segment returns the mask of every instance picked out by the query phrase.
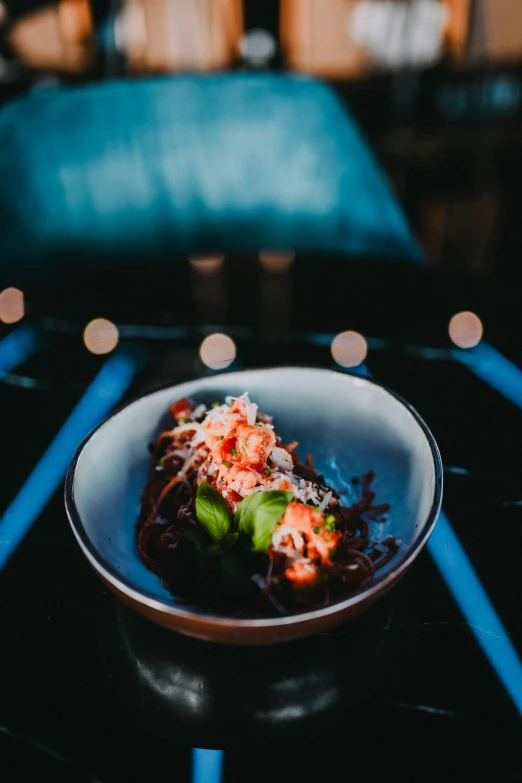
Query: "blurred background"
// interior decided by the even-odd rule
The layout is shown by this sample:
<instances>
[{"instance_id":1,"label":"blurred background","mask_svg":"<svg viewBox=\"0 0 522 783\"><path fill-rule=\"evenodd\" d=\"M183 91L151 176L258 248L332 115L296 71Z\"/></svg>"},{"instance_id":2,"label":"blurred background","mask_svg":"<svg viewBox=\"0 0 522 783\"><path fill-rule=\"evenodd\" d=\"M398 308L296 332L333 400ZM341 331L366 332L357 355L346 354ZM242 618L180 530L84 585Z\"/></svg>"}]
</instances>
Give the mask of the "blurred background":
<instances>
[{"instance_id":1,"label":"blurred background","mask_svg":"<svg viewBox=\"0 0 522 783\"><path fill-rule=\"evenodd\" d=\"M278 363L319 364L352 370L371 357L370 366L389 369L398 354L403 362L446 361L453 346L468 350L485 338L514 362L522 361L519 291L522 280L522 195L522 4L514 0L61 0L1 0L0 15L0 337L27 325L35 342L4 360L3 388L17 397L36 391L79 395L105 358L121 343L136 341L148 348L148 365L139 390L215 371ZM317 141L317 168L298 180L291 147L308 153ZM167 192L174 230L154 225L161 207L154 188ZM185 193L179 157L198 173L191 195ZM228 79L250 79L250 94L225 95ZM263 148L264 159L253 177L246 171L254 154L249 144ZM332 184L330 208L315 202L313 193ZM71 232L63 249L50 241L63 224ZM303 192L302 203L288 201L287 182ZM226 161L223 170L205 155L215 147ZM215 98L197 87L221 78ZM268 192L256 197L265 160ZM298 79L279 90L278 77ZM237 203L230 206L227 194L236 187ZM485 465L491 457L469 447ZM344 220L348 240L337 230ZM197 187L204 189L201 212ZM357 211L368 202L368 215Z\"/></svg>"},{"instance_id":2,"label":"blurred background","mask_svg":"<svg viewBox=\"0 0 522 783\"><path fill-rule=\"evenodd\" d=\"M465 550L446 558L465 579L455 586L440 559L424 554L414 575L360 631L365 654L359 654L350 635L320 639L334 658L350 648L358 682L347 689L334 719L317 706L317 727L340 731L367 704L374 746L394 760L406 736L423 764L435 746L453 748L468 776L473 760L480 771L487 747L508 765L519 753L508 741L522 708L520 668L509 642L520 645L520 458L522 390L522 219L522 1L513 0L0 0L0 427L10 452L0 490L2 544L0 606L6 621L1 657L4 695L0 723L21 738L30 737L96 771L96 780L142 780L160 749L147 721L183 743L187 764L191 745L220 748L229 726L218 717L211 731L192 706L189 721L177 720L165 686L158 701L141 675L122 685L124 643L104 631L117 628L106 594L89 572L68 529L60 493L66 468L79 441L116 405L159 386L217 372L279 364L311 365L371 374L414 404L435 434L444 461L444 506ZM213 693L221 686L221 665L208 665L213 653L187 645L186 659ZM472 575L466 551L507 630L500 629ZM252 781L275 774L269 755L255 760ZM226 780L244 779L241 763L230 753ZM303 669L315 676L318 657L304 652ZM306 706L292 713L296 731L309 717ZM171 646L166 646L174 683L181 682ZM487 741L476 754L476 732L483 729ZM236 656L235 664L250 674L247 657ZM370 694L360 670L375 676ZM190 734L201 718L203 739ZM284 770L295 775L293 754ZM13 750L13 770L24 754ZM501 737L508 746L504 754L496 751ZM161 750L171 764L169 743Z\"/></svg>"},{"instance_id":3,"label":"blurred background","mask_svg":"<svg viewBox=\"0 0 522 783\"><path fill-rule=\"evenodd\" d=\"M61 0L52 4L35 0L4 0L0 4L0 101L5 104L22 95L114 80L138 81L148 77L223 72L280 72L304 74L323 81L337 93L354 116L410 224L429 267L441 271L429 288L450 276L452 285L434 300L435 318L446 323L454 308L466 310L487 291L477 280L498 279L501 293L481 305L490 309L482 314L498 327L511 328L513 285L520 282L521 233L518 218L522 159L519 153L522 104L522 7L517 0L176 0ZM53 286L24 289L25 304L17 290L0 298L0 317L9 324L24 310L25 314L93 316L170 324L188 322L224 324L234 322L232 287L242 274L260 275L264 285L258 287L259 328L281 333L288 329L294 275L310 276L306 261L294 267L293 248L287 247L270 254L240 259L218 255L188 264L187 254L177 267L177 283L189 294L175 304L188 312L173 316L163 286L156 286L159 275L134 270L123 283L119 272L108 270L102 286L93 277L73 286L74 302ZM400 271L385 284L402 292L415 271ZM397 329L406 315L401 303L391 322L387 311L386 328ZM429 331L431 315L423 305L415 322ZM139 309L130 305L138 284L150 293L141 298ZM362 319L368 308L353 303L352 321ZM347 269L333 264L328 276L330 283ZM365 273L352 258L351 279ZM2 316L1 303L10 301L12 310ZM423 272L413 285L420 286L429 279ZM385 309L393 306L384 290ZM377 314L374 310L371 325L375 331ZM327 284L324 295L336 295ZM62 285L72 286L65 275Z\"/></svg>"},{"instance_id":4,"label":"blurred background","mask_svg":"<svg viewBox=\"0 0 522 783\"><path fill-rule=\"evenodd\" d=\"M148 76L224 71L284 71L311 75L328 83L350 108L382 166L431 265L480 277L519 278L521 238L516 217L519 208L522 29L522 6L515 0L298 0L62 0L50 4L36 0L4 0L0 4L0 98L3 103L33 90L49 90L119 78L138 80ZM217 311L207 313L207 320L215 320L224 304L214 290L213 299Z\"/></svg>"},{"instance_id":5,"label":"blurred background","mask_svg":"<svg viewBox=\"0 0 522 783\"><path fill-rule=\"evenodd\" d=\"M373 279L373 296L383 301L373 310L371 324L363 323L368 304L351 301L351 323L375 331L384 304L387 331L412 326L428 332L435 318L435 333L446 336L451 311L485 307L480 314L499 329L511 329L518 304L512 302L514 284L519 284L522 234L519 227L522 89L522 6L515 0L247 0L62 0L52 3L35 0L4 0L0 4L0 100L4 105L23 95L121 79L137 82L147 77L220 72L282 72L304 74L323 81L337 93L356 119L410 224L430 268L440 270L438 277L403 269L391 275L380 295L379 280ZM165 287L156 285L160 274L133 268L125 279L108 267L102 285L94 275L73 283L65 275L61 285L25 285L23 293L4 275L5 292L0 298L0 319L11 324L23 314L64 316L88 323L91 316L169 325L184 323L232 324L237 318L232 287L241 279L265 281L256 288L257 307L249 309L247 321L258 311L256 326L270 334L288 332L289 320L297 323L293 290L296 275L307 280L318 259L295 266L291 246L249 258L221 257L229 249L217 247L218 255L189 262L186 254L177 266L176 281L187 293L177 301L175 317ZM431 295L418 312L405 313L403 291L411 284L408 307L414 309L423 287L444 286L444 295ZM324 283L326 296L333 296L331 313L339 312L331 282L347 274L346 266L332 263ZM367 273L354 258L348 274L353 283ZM487 299L487 288L476 280L498 280L497 296ZM144 288L138 308L135 304L136 286ZM300 299L304 319L310 314L310 305ZM401 305L392 314L394 300Z\"/></svg>"}]
</instances>

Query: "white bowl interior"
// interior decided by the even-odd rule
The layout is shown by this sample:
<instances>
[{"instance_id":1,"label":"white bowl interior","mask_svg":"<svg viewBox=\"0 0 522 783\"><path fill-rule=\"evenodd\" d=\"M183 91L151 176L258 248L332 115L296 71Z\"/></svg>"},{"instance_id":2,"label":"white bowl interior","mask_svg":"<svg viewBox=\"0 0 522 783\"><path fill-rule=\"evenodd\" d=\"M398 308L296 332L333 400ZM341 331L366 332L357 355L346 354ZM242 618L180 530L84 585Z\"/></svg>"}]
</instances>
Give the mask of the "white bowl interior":
<instances>
[{"instance_id":1,"label":"white bowl interior","mask_svg":"<svg viewBox=\"0 0 522 783\"><path fill-rule=\"evenodd\" d=\"M391 503L387 524L375 526L375 532L399 537L403 544L396 557L377 574L380 581L407 558L417 539L422 536L434 502L436 478L434 457L425 432L410 410L385 389L363 378L319 369L297 368L277 368L220 374L158 391L136 401L105 422L86 443L79 456L74 477L73 490L77 511L92 549L133 588L155 599L172 605L172 598L155 575L145 567L139 557L135 543L135 527L142 488L146 482L149 463L148 445L162 428L171 426L172 419L168 413L169 405L185 395L209 404L230 394L235 396L247 391L262 410L274 416L274 424L284 441L299 440L298 452L303 460L308 452L312 453L315 465L335 489L350 489L351 478L371 469L376 472L372 487L376 493L375 503Z\"/></svg>"}]
</instances>

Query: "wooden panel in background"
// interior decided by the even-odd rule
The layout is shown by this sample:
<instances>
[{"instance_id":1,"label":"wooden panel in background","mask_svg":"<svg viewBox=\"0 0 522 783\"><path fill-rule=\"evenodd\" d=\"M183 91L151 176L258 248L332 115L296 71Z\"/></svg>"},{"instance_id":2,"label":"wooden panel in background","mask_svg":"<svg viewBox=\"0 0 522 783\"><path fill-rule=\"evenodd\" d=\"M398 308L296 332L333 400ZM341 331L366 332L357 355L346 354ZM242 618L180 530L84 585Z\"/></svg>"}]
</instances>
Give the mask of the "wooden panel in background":
<instances>
[{"instance_id":1,"label":"wooden panel in background","mask_svg":"<svg viewBox=\"0 0 522 783\"><path fill-rule=\"evenodd\" d=\"M336 79L354 79L375 71L394 70L406 66L428 66L441 59L459 59L466 48L470 15L470 0L426 0L421 4L411 0L327 0L280 0L281 14L281 41L285 62L288 67Z\"/></svg>"},{"instance_id":2,"label":"wooden panel in background","mask_svg":"<svg viewBox=\"0 0 522 783\"><path fill-rule=\"evenodd\" d=\"M174 3L169 0L127 0L122 13L119 33L121 41L120 47L126 55L130 70L139 72L218 69L231 65L238 56L243 27L241 0L178 0Z\"/></svg>"},{"instance_id":3,"label":"wooden panel in background","mask_svg":"<svg viewBox=\"0 0 522 783\"><path fill-rule=\"evenodd\" d=\"M12 26L8 36L9 42L15 53L26 66L35 69L41 69L80 72L87 69L92 59L92 20L89 0L61 0L61 2L35 11L17 20Z\"/></svg>"},{"instance_id":4,"label":"wooden panel in background","mask_svg":"<svg viewBox=\"0 0 522 783\"><path fill-rule=\"evenodd\" d=\"M109 20L116 48L125 61L130 72L156 72L208 70L229 67L238 59L243 28L243 0L125 0L119 13ZM37 70L72 72L87 72L97 45L89 0L61 0L57 4L44 7L14 20L8 32L8 40L16 55L24 65Z\"/></svg>"}]
</instances>

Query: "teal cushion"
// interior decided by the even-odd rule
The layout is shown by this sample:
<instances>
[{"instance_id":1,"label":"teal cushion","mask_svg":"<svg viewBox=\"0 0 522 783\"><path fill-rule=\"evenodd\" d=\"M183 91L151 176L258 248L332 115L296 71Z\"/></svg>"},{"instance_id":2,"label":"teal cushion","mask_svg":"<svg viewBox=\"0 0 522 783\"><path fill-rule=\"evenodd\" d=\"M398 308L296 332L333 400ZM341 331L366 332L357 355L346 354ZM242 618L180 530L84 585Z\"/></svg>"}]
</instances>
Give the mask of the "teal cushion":
<instances>
[{"instance_id":1,"label":"teal cushion","mask_svg":"<svg viewBox=\"0 0 522 783\"><path fill-rule=\"evenodd\" d=\"M5 105L0 112L0 266L2 277L11 279L81 266L123 262L150 262L185 253L253 250L265 247L343 253L357 257L383 257L421 260L421 254L399 206L381 170L347 109L327 86L307 77L277 74L229 73L120 80L73 88L42 89Z\"/></svg>"}]
</instances>

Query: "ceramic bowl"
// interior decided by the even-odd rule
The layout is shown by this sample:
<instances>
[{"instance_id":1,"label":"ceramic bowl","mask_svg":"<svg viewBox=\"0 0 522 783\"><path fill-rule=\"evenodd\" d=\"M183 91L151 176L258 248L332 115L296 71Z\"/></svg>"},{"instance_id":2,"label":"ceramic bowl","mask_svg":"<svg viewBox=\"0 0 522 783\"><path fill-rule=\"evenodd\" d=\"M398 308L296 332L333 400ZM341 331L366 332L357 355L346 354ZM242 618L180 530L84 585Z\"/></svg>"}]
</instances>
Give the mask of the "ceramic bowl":
<instances>
[{"instance_id":1,"label":"ceramic bowl","mask_svg":"<svg viewBox=\"0 0 522 783\"><path fill-rule=\"evenodd\" d=\"M72 530L87 560L110 590L127 604L152 621L185 635L228 644L270 644L307 636L345 622L367 608L392 588L412 565L431 534L440 509L442 492L442 467L438 448L430 431L414 408L392 391L368 378L322 369L289 367L218 374L150 393L120 409L86 437L73 456L66 479L65 503ZM176 604L155 574L148 570L140 559L135 543L135 528L141 492L146 481L149 462L148 446L168 420L168 406L181 397L191 397L208 405L228 394L236 396L246 391L262 410L271 414L283 441L298 440L300 454L313 453L315 466L337 490L349 485L351 478L373 469L376 501L392 504L382 533L399 537L403 543L396 555L377 572L374 580L347 599L322 609L274 619L238 619L206 613L195 607Z\"/></svg>"}]
</instances>

